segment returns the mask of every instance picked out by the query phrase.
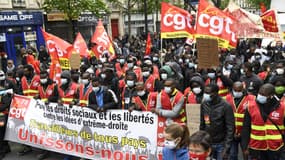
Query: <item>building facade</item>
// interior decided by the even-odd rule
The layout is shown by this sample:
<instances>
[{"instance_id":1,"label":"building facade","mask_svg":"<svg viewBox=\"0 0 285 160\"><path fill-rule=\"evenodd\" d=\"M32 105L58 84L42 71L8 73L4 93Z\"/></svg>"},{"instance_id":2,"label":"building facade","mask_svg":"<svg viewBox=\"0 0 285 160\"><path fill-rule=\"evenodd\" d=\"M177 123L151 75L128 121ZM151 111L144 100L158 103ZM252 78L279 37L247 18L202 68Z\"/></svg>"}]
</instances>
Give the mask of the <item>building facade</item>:
<instances>
[{"instance_id":1,"label":"building facade","mask_svg":"<svg viewBox=\"0 0 285 160\"><path fill-rule=\"evenodd\" d=\"M0 0L0 10L1 8L0 15L0 52L7 52L8 58L13 60L17 65L16 58L18 56L20 56L20 49L23 47L28 48L26 47L31 47L35 49L39 49L40 45L44 45L44 40L41 31L42 26L43 28L43 12L39 8L37 4L34 0Z\"/></svg>"}]
</instances>

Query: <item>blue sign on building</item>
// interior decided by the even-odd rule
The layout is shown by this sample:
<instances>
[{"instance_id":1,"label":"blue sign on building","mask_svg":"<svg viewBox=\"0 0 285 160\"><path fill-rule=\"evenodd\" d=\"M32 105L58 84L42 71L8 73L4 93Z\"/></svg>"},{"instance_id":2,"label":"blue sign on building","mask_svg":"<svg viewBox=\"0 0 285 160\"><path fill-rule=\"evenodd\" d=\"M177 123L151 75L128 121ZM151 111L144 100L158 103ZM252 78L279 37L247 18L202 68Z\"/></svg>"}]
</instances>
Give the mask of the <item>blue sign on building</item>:
<instances>
[{"instance_id":1,"label":"blue sign on building","mask_svg":"<svg viewBox=\"0 0 285 160\"><path fill-rule=\"evenodd\" d=\"M41 32L41 28L43 25L43 13L39 11L3 11L1 12L0 13L0 34L5 35L4 41L0 42L0 47L7 53L8 57L8 58L13 60L15 64L20 64L20 61L21 57L19 53L19 51L22 47L26 48L30 46L36 49L39 49L40 45L44 45L45 43Z\"/></svg>"}]
</instances>

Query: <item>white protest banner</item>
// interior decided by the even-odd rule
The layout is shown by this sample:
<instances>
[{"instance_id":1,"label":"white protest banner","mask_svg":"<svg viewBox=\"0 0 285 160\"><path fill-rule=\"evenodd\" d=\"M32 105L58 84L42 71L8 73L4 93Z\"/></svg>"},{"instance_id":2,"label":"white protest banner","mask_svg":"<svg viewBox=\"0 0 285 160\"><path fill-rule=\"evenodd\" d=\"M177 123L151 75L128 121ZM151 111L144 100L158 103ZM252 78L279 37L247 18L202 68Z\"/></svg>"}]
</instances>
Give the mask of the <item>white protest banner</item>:
<instances>
[{"instance_id":1,"label":"white protest banner","mask_svg":"<svg viewBox=\"0 0 285 160\"><path fill-rule=\"evenodd\" d=\"M150 112L143 112L135 111L131 112L122 110L111 110L104 113L99 113L85 107L74 106L71 108L68 106L60 106L55 103L46 104L41 101L18 95L15 95L11 103L5 138L6 140L24 144L43 149L89 159L128 160L135 160L157 159L157 139L158 119L156 115Z\"/></svg>"}]
</instances>

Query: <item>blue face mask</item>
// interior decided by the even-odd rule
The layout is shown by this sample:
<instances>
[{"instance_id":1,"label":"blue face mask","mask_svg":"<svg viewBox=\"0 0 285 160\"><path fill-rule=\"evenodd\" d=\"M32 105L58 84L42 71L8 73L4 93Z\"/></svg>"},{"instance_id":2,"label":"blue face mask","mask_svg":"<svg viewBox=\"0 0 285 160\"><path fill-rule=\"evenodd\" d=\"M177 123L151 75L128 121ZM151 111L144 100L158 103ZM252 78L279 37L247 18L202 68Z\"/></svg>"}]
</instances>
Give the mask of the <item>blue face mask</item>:
<instances>
[{"instance_id":1,"label":"blue face mask","mask_svg":"<svg viewBox=\"0 0 285 160\"><path fill-rule=\"evenodd\" d=\"M204 101L209 102L212 100L211 95L206 93L204 93L203 98Z\"/></svg>"},{"instance_id":2,"label":"blue face mask","mask_svg":"<svg viewBox=\"0 0 285 160\"><path fill-rule=\"evenodd\" d=\"M210 79L214 79L216 75L214 74L216 73L209 73L207 74Z\"/></svg>"},{"instance_id":3,"label":"blue face mask","mask_svg":"<svg viewBox=\"0 0 285 160\"><path fill-rule=\"evenodd\" d=\"M267 101L267 97L262 95L258 94L256 98L256 101L260 103L261 104L265 104Z\"/></svg>"}]
</instances>

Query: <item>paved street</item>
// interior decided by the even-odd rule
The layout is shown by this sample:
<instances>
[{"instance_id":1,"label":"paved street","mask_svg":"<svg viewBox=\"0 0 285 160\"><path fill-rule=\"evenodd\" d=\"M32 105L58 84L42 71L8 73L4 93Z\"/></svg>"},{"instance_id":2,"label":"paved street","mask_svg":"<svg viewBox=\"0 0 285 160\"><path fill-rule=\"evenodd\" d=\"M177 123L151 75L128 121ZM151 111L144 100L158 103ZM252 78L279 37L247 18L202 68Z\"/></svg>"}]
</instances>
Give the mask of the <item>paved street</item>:
<instances>
[{"instance_id":1,"label":"paved street","mask_svg":"<svg viewBox=\"0 0 285 160\"><path fill-rule=\"evenodd\" d=\"M7 154L5 158L2 160L37 160L36 156L37 156L38 153L39 155L39 151L38 149L34 149L33 152L31 152L28 154L24 156L18 156L17 153L21 148L21 145L14 143L10 143L10 144L12 151L11 153ZM64 158L64 156L56 153L52 153L51 155L50 153L50 157L45 159L46 160L63 160Z\"/></svg>"}]
</instances>

